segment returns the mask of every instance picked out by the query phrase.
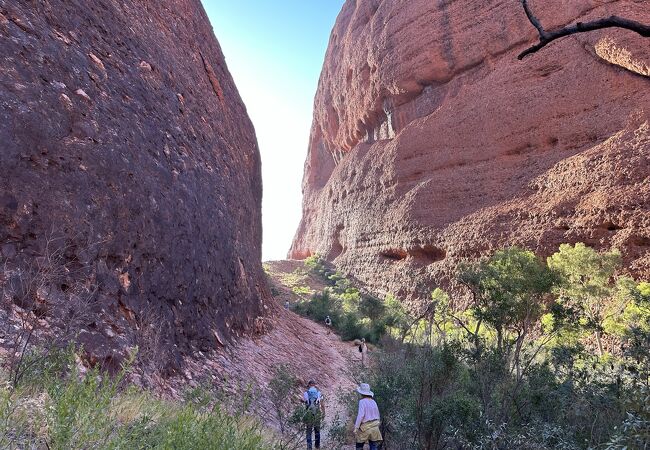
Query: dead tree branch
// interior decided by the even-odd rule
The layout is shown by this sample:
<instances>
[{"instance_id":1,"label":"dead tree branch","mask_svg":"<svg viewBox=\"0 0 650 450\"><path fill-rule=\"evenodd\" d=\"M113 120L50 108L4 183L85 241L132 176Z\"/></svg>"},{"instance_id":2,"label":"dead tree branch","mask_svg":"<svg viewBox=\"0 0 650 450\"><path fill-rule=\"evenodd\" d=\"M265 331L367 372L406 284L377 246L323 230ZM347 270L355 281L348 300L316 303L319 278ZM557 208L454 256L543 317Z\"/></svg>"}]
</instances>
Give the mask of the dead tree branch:
<instances>
[{"instance_id":1,"label":"dead tree branch","mask_svg":"<svg viewBox=\"0 0 650 450\"><path fill-rule=\"evenodd\" d=\"M555 40L569 35L608 28L620 28L629 30L637 33L646 38L650 37L650 26L631 20L623 18L617 16L613 16L588 22L581 22L553 31L546 31L541 24L539 20L533 13L528 4L528 0L521 0L523 6L527 16L532 25L536 28L539 34L539 42L521 53L517 59L521 60L528 55L536 52Z\"/></svg>"}]
</instances>

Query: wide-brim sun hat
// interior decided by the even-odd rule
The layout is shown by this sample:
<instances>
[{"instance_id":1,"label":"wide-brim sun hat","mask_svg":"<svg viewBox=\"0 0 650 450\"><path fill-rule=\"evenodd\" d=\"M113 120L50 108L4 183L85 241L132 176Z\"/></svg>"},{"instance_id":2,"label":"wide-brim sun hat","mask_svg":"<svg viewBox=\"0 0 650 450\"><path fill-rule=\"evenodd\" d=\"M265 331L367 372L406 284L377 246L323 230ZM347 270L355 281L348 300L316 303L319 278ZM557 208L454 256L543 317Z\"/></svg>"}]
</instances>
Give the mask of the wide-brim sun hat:
<instances>
[{"instance_id":1,"label":"wide-brim sun hat","mask_svg":"<svg viewBox=\"0 0 650 450\"><path fill-rule=\"evenodd\" d=\"M355 390L360 394L366 396L374 397L374 393L370 390L370 388L369 384L365 383L361 383L357 389Z\"/></svg>"}]
</instances>

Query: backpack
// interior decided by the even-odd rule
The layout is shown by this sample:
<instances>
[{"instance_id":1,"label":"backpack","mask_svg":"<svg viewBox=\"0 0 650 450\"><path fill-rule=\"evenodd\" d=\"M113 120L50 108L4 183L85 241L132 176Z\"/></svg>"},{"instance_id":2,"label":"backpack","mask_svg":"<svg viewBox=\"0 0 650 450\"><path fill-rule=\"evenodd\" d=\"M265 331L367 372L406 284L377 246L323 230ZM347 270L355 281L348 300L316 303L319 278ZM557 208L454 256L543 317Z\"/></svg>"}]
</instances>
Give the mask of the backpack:
<instances>
[{"instance_id":1,"label":"backpack","mask_svg":"<svg viewBox=\"0 0 650 450\"><path fill-rule=\"evenodd\" d=\"M313 413L318 413L320 405L320 392L316 389L309 389L307 392L307 402L306 409Z\"/></svg>"}]
</instances>

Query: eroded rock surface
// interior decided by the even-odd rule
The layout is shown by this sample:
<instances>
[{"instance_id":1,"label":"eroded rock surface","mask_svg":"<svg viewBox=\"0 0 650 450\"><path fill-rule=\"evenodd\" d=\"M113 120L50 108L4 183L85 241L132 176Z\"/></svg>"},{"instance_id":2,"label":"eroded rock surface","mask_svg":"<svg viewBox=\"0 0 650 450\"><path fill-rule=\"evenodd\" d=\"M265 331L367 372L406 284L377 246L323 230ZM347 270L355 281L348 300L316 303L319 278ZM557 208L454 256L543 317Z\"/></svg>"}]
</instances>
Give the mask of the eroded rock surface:
<instances>
[{"instance_id":1,"label":"eroded rock surface","mask_svg":"<svg viewBox=\"0 0 650 450\"><path fill-rule=\"evenodd\" d=\"M629 31L610 29L566 37L519 62L515 57L538 39L519 2L461 0L452 2L362 0L346 2L333 30L315 101L313 124L303 183L303 218L288 256L296 259L319 253L380 292L392 292L408 299L426 295L431 285L448 283L458 262L510 244L523 245L545 255L555 251L561 242L583 241L598 248L620 247L632 275L650 278L650 78L646 77L650 56L649 41ZM614 14L650 24L650 11L644 1L583 1L569 2L555 1L530 1L531 7L547 29Z\"/></svg>"},{"instance_id":2,"label":"eroded rock surface","mask_svg":"<svg viewBox=\"0 0 650 450\"><path fill-rule=\"evenodd\" d=\"M155 346L160 342L176 358L191 347L206 350L225 345L233 336L255 331L267 291L261 269L261 178L259 154L254 130L199 0L167 0L155 2L104 0L52 0L44 2L0 0L0 241L3 261L9 261L3 278L6 296L17 300L27 273L54 252L56 265L64 271L23 301L41 303L40 315L58 315L59 326L67 322L64 312L47 310L56 297L68 302L73 285L85 284L83 300L92 311L80 324L79 338L101 363L123 358L124 349L134 345ZM34 305L14 305L28 312Z\"/></svg>"}]
</instances>

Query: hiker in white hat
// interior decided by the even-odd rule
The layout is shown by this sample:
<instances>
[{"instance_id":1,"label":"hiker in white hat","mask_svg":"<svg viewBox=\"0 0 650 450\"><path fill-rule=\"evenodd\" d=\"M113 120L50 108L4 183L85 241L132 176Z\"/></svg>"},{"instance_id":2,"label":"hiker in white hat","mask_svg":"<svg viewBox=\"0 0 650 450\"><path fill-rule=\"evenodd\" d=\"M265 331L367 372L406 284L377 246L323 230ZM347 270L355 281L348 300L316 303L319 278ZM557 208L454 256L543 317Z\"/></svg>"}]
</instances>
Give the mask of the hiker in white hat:
<instances>
[{"instance_id":1,"label":"hiker in white hat","mask_svg":"<svg viewBox=\"0 0 650 450\"><path fill-rule=\"evenodd\" d=\"M356 440L356 450L363 450L365 442L369 442L370 450L379 450L383 441L380 429L380 414L377 404L374 399L374 394L370 389L369 383L361 383L356 391L362 396L359 402L358 413L354 429Z\"/></svg>"}]
</instances>

